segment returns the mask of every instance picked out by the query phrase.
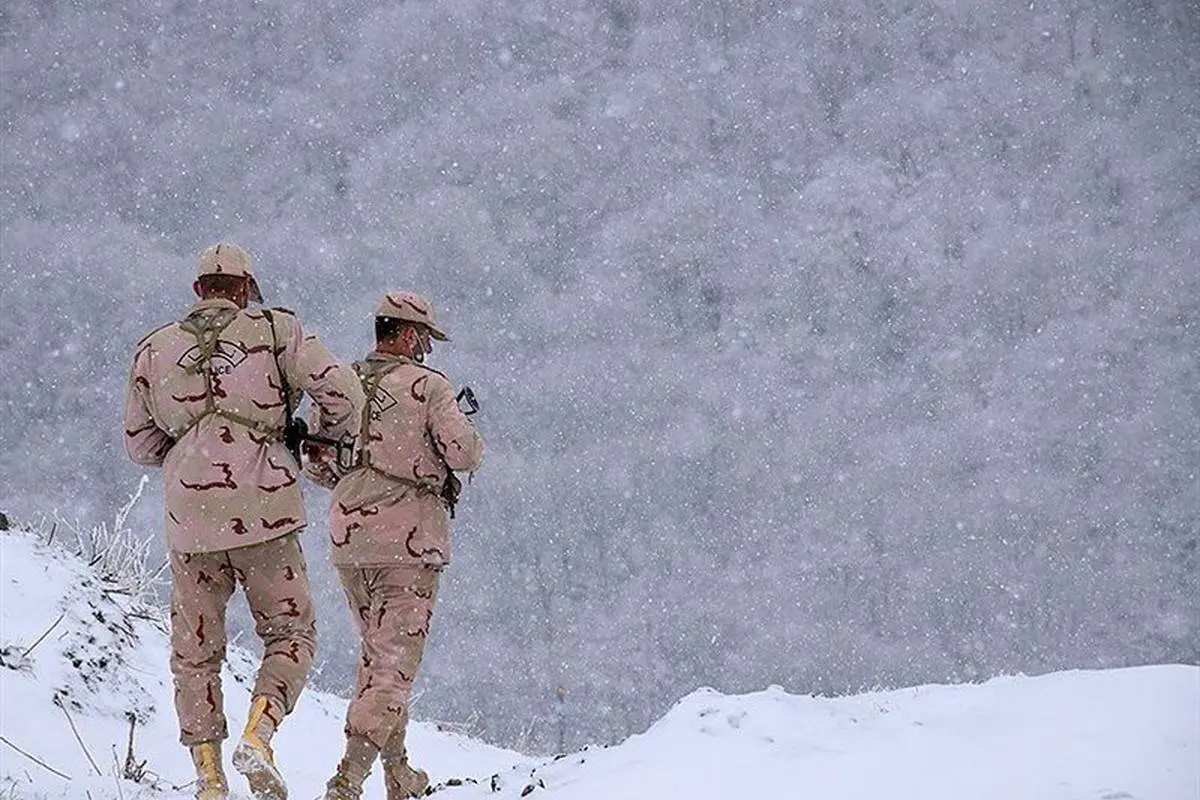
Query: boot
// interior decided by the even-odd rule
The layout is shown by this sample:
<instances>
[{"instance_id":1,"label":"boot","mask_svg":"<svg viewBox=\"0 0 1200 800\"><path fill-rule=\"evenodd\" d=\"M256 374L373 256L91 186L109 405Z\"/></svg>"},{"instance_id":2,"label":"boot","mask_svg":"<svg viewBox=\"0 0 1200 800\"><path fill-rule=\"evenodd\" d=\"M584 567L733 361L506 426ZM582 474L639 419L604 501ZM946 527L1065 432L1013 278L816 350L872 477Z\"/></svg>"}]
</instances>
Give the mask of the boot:
<instances>
[{"instance_id":1,"label":"boot","mask_svg":"<svg viewBox=\"0 0 1200 800\"><path fill-rule=\"evenodd\" d=\"M285 781L276 767L270 743L278 723L285 714L266 696L260 695L254 698L246 727L232 758L235 769L245 777L255 800L287 800L288 795Z\"/></svg>"},{"instance_id":2,"label":"boot","mask_svg":"<svg viewBox=\"0 0 1200 800\"><path fill-rule=\"evenodd\" d=\"M413 768L405 757L385 761L383 766L386 795L387 800L404 800L424 795L429 786L429 779L427 773L423 770Z\"/></svg>"},{"instance_id":3,"label":"boot","mask_svg":"<svg viewBox=\"0 0 1200 800\"><path fill-rule=\"evenodd\" d=\"M423 795L429 787L429 778L425 771L413 768L408 762L406 744L407 712L399 717L397 726L386 741L381 751L387 800L402 800Z\"/></svg>"},{"instance_id":4,"label":"boot","mask_svg":"<svg viewBox=\"0 0 1200 800\"><path fill-rule=\"evenodd\" d=\"M377 747L366 737L352 735L347 738L345 753L334 776L327 782L324 800L361 800L363 785L379 752Z\"/></svg>"},{"instance_id":5,"label":"boot","mask_svg":"<svg viewBox=\"0 0 1200 800\"><path fill-rule=\"evenodd\" d=\"M362 794L362 785L354 783L339 771L326 783L326 790L322 800L361 800Z\"/></svg>"},{"instance_id":6,"label":"boot","mask_svg":"<svg viewBox=\"0 0 1200 800\"><path fill-rule=\"evenodd\" d=\"M220 742L205 742L191 747L190 751L197 775L197 790L195 796L196 800L229 800L228 785L223 769Z\"/></svg>"}]
</instances>

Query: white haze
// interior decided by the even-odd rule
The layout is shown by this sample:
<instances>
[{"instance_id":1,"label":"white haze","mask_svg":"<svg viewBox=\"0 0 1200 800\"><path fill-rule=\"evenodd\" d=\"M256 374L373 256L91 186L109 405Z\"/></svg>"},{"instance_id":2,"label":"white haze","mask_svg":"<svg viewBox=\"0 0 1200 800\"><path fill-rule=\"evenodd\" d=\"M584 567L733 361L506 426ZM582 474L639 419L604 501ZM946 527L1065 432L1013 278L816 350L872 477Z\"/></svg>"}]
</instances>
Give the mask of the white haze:
<instances>
[{"instance_id":1,"label":"white haze","mask_svg":"<svg viewBox=\"0 0 1200 800\"><path fill-rule=\"evenodd\" d=\"M1024 672L1200 661L1200 322L1200 12L1190 0L811 2L804 0L579 0L350 2L210 0L197 4L8 1L0 11L0 370L0 510L25 521L57 508L88 523L110 517L143 475L121 452L120 403L134 342L187 307L197 251L226 236L252 249L269 303L290 306L346 360L366 351L371 311L384 289L414 288L433 298L453 338L432 361L480 396L488 458L455 519L456 561L447 574L420 688L428 714L474 723L489 740L549 750L616 740L648 725L699 685L737 694L777 683L791 693L832 693ZM346 692L357 646L325 551L324 492L311 490L308 546L321 603L320 686ZM158 530L161 499L153 493L134 512L141 530Z\"/></svg>"}]
</instances>

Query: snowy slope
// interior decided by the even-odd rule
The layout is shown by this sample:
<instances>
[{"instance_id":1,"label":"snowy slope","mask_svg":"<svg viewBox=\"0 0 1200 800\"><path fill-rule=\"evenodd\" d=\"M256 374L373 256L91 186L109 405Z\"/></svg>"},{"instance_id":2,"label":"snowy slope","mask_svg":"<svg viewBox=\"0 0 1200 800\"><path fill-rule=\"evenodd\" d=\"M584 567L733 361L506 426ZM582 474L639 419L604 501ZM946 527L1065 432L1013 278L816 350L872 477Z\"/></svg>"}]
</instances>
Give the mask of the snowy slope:
<instances>
[{"instance_id":1,"label":"snowy slope","mask_svg":"<svg viewBox=\"0 0 1200 800\"><path fill-rule=\"evenodd\" d=\"M833 699L789 695L777 688L742 696L724 696L708 689L692 693L649 730L615 747L586 749L554 759L533 759L418 724L412 734L413 757L440 783L467 778L436 793L445 799L544 797L559 800L756 798L979 800L1196 800L1200 797L1200 669L1193 666L1159 666L1134 669L1001 678L980 685L931 686ZM190 764L176 740L164 628L158 613L117 592L76 557L25 534L0 534L0 762L0 798L189 798ZM309 691L277 739L278 757L298 799L317 797L339 753L344 700ZM227 708L232 729L241 730L253 661L236 649L227 668ZM129 713L136 715L135 762L145 762L141 784L119 779L128 751ZM373 782L366 797L382 797L381 786Z\"/></svg>"},{"instance_id":2,"label":"snowy slope","mask_svg":"<svg viewBox=\"0 0 1200 800\"><path fill-rule=\"evenodd\" d=\"M1200 669L1176 666L994 680L980 686L930 686L837 699L796 697L775 689L742 696L724 696L706 689L688 696L647 732L611 749L575 754L534 770L518 769L505 774L502 794L464 791L454 797L518 797L528 784L555 800L706 798L825 798L841 800L1019 800L1195 800L1200 797Z\"/></svg>"},{"instance_id":3,"label":"snowy slope","mask_svg":"<svg viewBox=\"0 0 1200 800\"><path fill-rule=\"evenodd\" d=\"M0 798L191 798L192 764L178 742L168 665L168 640L163 613L121 594L73 554L54 545L45 548L30 533L0 533L0 737ZM274 741L278 759L298 798L316 797L340 756L345 700L309 690ZM521 761L521 756L417 723L409 736L414 757L438 780L464 773L487 774ZM225 671L225 702L231 732L240 733L245 718L255 662L245 650L232 647ZM124 771L130 727L126 714L136 714L135 762L146 761L144 783L118 782L114 776ZM236 791L243 788L229 764L231 744L226 747L226 767Z\"/></svg>"}]
</instances>

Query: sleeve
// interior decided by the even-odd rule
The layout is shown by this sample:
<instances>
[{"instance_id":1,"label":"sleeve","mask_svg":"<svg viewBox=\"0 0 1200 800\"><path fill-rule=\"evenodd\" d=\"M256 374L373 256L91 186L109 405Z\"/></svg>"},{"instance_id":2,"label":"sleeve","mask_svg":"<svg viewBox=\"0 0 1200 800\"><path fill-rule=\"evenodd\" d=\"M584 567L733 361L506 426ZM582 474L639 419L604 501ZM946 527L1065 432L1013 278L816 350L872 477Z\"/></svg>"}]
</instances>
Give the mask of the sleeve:
<instances>
[{"instance_id":1,"label":"sleeve","mask_svg":"<svg viewBox=\"0 0 1200 800\"><path fill-rule=\"evenodd\" d=\"M439 377L429 381L428 425L432 440L439 453L452 470L475 472L481 467L484 451L483 440L467 417L459 408L451 385L448 380Z\"/></svg>"},{"instance_id":2,"label":"sleeve","mask_svg":"<svg viewBox=\"0 0 1200 800\"><path fill-rule=\"evenodd\" d=\"M124 409L124 441L126 452L134 462L147 466L161 466L167 453L174 443L170 436L158 426L151 411L152 401L149 379L149 347L143 347L136 354L127 387Z\"/></svg>"},{"instance_id":3,"label":"sleeve","mask_svg":"<svg viewBox=\"0 0 1200 800\"><path fill-rule=\"evenodd\" d=\"M287 340L280 357L281 366L286 370L289 384L309 395L319 412L320 429L315 433L333 438L357 434L364 402L364 394L358 379L351 367L338 363L315 335L304 333L299 322L293 316Z\"/></svg>"}]
</instances>

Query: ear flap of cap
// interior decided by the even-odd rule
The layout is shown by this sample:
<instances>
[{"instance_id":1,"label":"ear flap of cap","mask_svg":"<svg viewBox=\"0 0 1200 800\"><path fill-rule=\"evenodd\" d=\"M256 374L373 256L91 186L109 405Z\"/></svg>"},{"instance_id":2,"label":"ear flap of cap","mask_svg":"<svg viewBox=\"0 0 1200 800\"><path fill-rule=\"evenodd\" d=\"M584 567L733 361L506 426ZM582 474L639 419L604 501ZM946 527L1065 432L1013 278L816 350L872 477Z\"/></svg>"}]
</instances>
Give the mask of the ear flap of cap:
<instances>
[{"instance_id":1,"label":"ear flap of cap","mask_svg":"<svg viewBox=\"0 0 1200 800\"><path fill-rule=\"evenodd\" d=\"M248 299L253 302L262 303L263 299L259 285L253 275L248 275L249 289Z\"/></svg>"}]
</instances>

